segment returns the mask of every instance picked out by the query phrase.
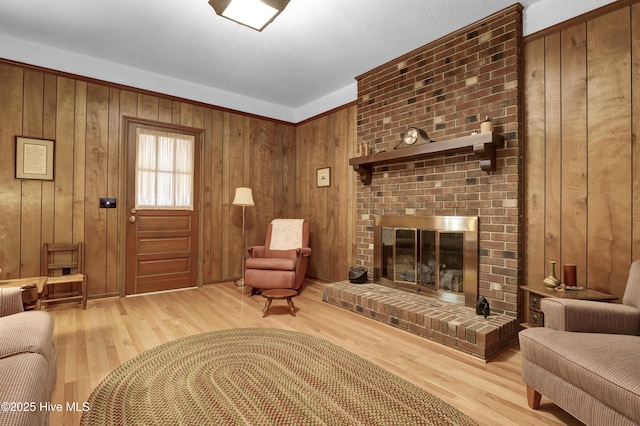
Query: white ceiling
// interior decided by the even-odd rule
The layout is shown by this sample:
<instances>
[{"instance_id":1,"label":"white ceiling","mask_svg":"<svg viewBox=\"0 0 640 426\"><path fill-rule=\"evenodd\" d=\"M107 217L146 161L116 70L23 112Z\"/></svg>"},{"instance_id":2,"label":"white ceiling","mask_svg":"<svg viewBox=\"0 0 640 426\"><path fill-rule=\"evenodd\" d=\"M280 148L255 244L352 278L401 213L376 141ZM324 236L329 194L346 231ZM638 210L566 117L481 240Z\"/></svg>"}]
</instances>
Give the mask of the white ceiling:
<instances>
[{"instance_id":1,"label":"white ceiling","mask_svg":"<svg viewBox=\"0 0 640 426\"><path fill-rule=\"evenodd\" d=\"M356 76L513 4L513 0L291 0L287 8L261 33L217 16L206 0L0 0L0 34L7 36L0 40L0 57L32 63L24 51L38 45L39 57L50 48L60 59L62 51L70 55L64 70L85 75L105 78L100 69L112 67L117 75L118 65L132 73L143 71L140 75L161 76L171 82L187 82L192 87L245 98L286 111L299 109L334 92L353 86ZM73 62L81 62L80 58L97 59L89 68L74 68ZM140 77L131 84L144 89L146 77ZM542 0L519 0L526 7ZM219 105L213 95L209 103ZM116 75L108 81L121 82ZM174 94L169 87L164 93ZM35 63L44 67L48 63Z\"/></svg>"}]
</instances>

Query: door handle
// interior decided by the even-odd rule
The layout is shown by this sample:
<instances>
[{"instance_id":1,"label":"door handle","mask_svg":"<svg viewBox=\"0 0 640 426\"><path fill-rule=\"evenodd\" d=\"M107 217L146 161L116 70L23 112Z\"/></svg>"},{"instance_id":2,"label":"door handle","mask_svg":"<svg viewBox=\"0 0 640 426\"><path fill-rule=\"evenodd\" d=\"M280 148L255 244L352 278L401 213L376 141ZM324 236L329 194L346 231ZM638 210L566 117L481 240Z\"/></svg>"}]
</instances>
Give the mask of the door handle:
<instances>
[{"instance_id":1,"label":"door handle","mask_svg":"<svg viewBox=\"0 0 640 426\"><path fill-rule=\"evenodd\" d=\"M131 223L135 223L136 221L136 217L132 215L132 216L129 217L130 224Z\"/></svg>"}]
</instances>

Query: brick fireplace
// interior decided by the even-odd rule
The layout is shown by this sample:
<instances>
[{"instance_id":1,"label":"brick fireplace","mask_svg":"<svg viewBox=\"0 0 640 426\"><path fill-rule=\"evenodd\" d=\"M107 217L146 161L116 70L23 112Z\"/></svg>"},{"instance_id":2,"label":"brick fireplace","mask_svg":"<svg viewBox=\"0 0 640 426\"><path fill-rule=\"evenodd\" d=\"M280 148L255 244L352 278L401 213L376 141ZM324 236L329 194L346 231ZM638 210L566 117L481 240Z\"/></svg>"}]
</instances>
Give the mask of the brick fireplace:
<instances>
[{"instance_id":1,"label":"brick fireplace","mask_svg":"<svg viewBox=\"0 0 640 426\"><path fill-rule=\"evenodd\" d=\"M501 314L517 324L519 315L518 290L521 276L523 231L522 200L522 5L516 4L368 72L358 77L358 145L361 156L372 156L364 173L362 165L354 166L362 176L357 188L356 262L374 276L374 221L376 216L461 216L478 217L477 294L489 300L493 314ZM433 147L440 143L470 149L426 150L414 157L400 158L392 154L407 127L417 127L427 133ZM476 144L471 133L480 132L480 122L491 116L494 126L492 143ZM486 147L496 148L488 167L484 156ZM508 329L513 341L515 327L510 323Z\"/></svg>"},{"instance_id":2,"label":"brick fireplace","mask_svg":"<svg viewBox=\"0 0 640 426\"><path fill-rule=\"evenodd\" d=\"M496 171L488 173L480 169L480 161L473 152L457 152L377 165L373 167L371 185L359 184L357 190L357 263L367 268L372 277L374 261L374 216L478 216L479 238L478 292L490 301L493 310L518 317L518 290L522 259L522 152L520 143L522 108L522 7L517 4L368 72L358 78L358 144L368 144L370 152L392 151L406 128L413 126L423 129L435 144L466 136L479 130L481 122L489 115L494 121L494 132L503 135L503 144L496 149Z\"/></svg>"}]
</instances>

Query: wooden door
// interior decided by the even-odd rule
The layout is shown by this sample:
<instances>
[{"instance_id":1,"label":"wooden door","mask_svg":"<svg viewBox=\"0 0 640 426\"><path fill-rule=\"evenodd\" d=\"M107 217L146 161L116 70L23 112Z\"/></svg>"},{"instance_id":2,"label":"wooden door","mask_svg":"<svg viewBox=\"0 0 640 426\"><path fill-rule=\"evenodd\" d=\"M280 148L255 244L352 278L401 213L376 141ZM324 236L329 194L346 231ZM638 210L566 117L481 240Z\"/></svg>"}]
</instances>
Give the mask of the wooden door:
<instances>
[{"instance_id":1,"label":"wooden door","mask_svg":"<svg viewBox=\"0 0 640 426\"><path fill-rule=\"evenodd\" d=\"M199 245L198 218L200 138L201 131L191 128L134 121L128 121L127 126L128 158L127 162L126 245L126 278L125 293L128 295L191 287L198 285L198 249ZM140 207L139 188L136 184L139 175L138 150L138 136L140 132L146 133L153 132L160 134L183 135L187 138L193 138L192 208L184 207L180 208L156 206L152 207ZM159 197L162 190L159 184L155 188Z\"/></svg>"}]
</instances>

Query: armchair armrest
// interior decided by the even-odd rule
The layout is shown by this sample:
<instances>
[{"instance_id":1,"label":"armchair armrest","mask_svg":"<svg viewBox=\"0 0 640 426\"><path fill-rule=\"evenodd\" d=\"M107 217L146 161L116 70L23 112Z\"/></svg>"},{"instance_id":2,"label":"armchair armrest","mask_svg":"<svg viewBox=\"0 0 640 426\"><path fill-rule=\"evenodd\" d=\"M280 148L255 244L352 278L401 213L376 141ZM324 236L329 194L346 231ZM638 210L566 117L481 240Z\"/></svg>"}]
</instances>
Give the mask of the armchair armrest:
<instances>
[{"instance_id":1,"label":"armchair armrest","mask_svg":"<svg viewBox=\"0 0 640 426\"><path fill-rule=\"evenodd\" d=\"M612 303L558 298L542 298L541 303L541 309L544 314L545 327L563 331L618 334L637 335L640 331L640 311L635 307Z\"/></svg>"},{"instance_id":2,"label":"armchair armrest","mask_svg":"<svg viewBox=\"0 0 640 426\"><path fill-rule=\"evenodd\" d=\"M266 251L265 246L252 246L248 248L249 257L252 258L263 258L265 257L265 253Z\"/></svg>"},{"instance_id":3,"label":"armchair armrest","mask_svg":"<svg viewBox=\"0 0 640 426\"><path fill-rule=\"evenodd\" d=\"M310 257L312 250L312 249L307 247L305 248L298 248L297 251L297 257Z\"/></svg>"}]
</instances>

